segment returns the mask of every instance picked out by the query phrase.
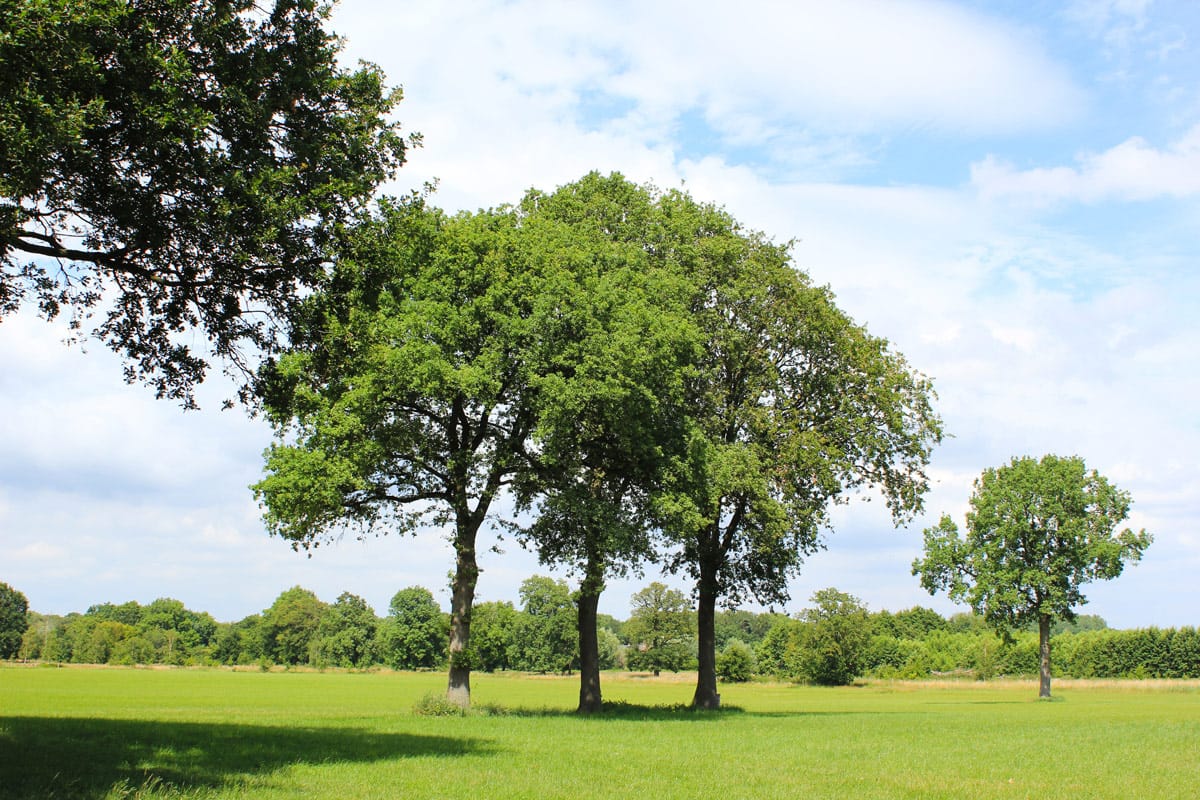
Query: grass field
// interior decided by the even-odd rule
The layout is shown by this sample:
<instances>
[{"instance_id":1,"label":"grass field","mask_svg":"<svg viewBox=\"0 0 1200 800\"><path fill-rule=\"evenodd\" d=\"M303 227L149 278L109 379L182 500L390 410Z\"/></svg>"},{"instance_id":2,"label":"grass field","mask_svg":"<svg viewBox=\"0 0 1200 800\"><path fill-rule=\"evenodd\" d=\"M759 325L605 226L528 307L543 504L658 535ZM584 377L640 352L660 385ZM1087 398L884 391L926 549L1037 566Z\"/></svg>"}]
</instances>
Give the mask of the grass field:
<instances>
[{"instance_id":1,"label":"grass field","mask_svg":"<svg viewBox=\"0 0 1200 800\"><path fill-rule=\"evenodd\" d=\"M679 679L605 676L605 697L617 706L593 719L573 715L576 679L488 675L473 676L474 700L500 708L466 717L415 716L414 703L444 687L443 675L10 667L0 669L0 798L242 797L265 798L721 798L1194 798L1200 795L1200 683L1055 683L1059 702L1037 702L1034 683L875 684L836 689L767 684L723 687L724 712L698 714L683 709L692 687Z\"/></svg>"}]
</instances>

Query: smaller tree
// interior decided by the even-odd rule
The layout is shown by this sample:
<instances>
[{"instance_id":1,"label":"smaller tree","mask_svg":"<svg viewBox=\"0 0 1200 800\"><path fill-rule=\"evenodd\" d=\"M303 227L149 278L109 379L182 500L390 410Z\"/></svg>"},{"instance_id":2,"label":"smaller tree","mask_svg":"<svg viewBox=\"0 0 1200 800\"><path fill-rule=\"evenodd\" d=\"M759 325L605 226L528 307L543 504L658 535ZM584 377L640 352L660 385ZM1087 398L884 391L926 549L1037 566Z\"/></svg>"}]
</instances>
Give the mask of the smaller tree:
<instances>
[{"instance_id":1,"label":"smaller tree","mask_svg":"<svg viewBox=\"0 0 1200 800\"><path fill-rule=\"evenodd\" d=\"M23 634L28 626L28 601L24 594L5 583L0 583L0 658L9 659L16 657L21 647Z\"/></svg>"},{"instance_id":2,"label":"smaller tree","mask_svg":"<svg viewBox=\"0 0 1200 800\"><path fill-rule=\"evenodd\" d=\"M721 680L729 682L744 682L749 681L755 671L755 663L753 653L749 646L740 640L736 639L731 639L717 656L716 661L716 667L718 676Z\"/></svg>"},{"instance_id":3,"label":"smaller tree","mask_svg":"<svg viewBox=\"0 0 1200 800\"><path fill-rule=\"evenodd\" d=\"M544 673L555 672L568 673L577 662L577 617L568 586L564 581L542 576L533 576L523 581L519 591L522 607L514 634L515 666L528 671Z\"/></svg>"},{"instance_id":4,"label":"smaller tree","mask_svg":"<svg viewBox=\"0 0 1200 800\"><path fill-rule=\"evenodd\" d=\"M871 633L871 623L867 610L858 598L830 587L814 593L810 599L815 605L801 614L802 624L799 629L799 668L802 675L811 682L822 685L847 685L862 671Z\"/></svg>"},{"instance_id":5,"label":"smaller tree","mask_svg":"<svg viewBox=\"0 0 1200 800\"><path fill-rule=\"evenodd\" d=\"M385 663L393 669L420 669L437 667L444 663L449 639L449 620L428 589L416 586L400 590L391 599L388 617L379 630L380 650Z\"/></svg>"},{"instance_id":6,"label":"smaller tree","mask_svg":"<svg viewBox=\"0 0 1200 800\"><path fill-rule=\"evenodd\" d=\"M317 666L360 667L369 665L373 660L376 634L379 622L369 604L363 598L344 591L334 604L327 609L319 622L313 646L313 659Z\"/></svg>"},{"instance_id":7,"label":"smaller tree","mask_svg":"<svg viewBox=\"0 0 1200 800\"><path fill-rule=\"evenodd\" d=\"M287 665L307 663L311 644L327 606L310 590L297 586L283 592L263 615L261 625L264 655L276 663Z\"/></svg>"},{"instance_id":8,"label":"smaller tree","mask_svg":"<svg viewBox=\"0 0 1200 800\"><path fill-rule=\"evenodd\" d=\"M471 647L473 668L492 673L498 669L506 670L511 667L515 656L514 636L519 622L519 613L510 601L491 601L477 604L473 609L472 620L472 642Z\"/></svg>"},{"instance_id":9,"label":"smaller tree","mask_svg":"<svg viewBox=\"0 0 1200 800\"><path fill-rule=\"evenodd\" d=\"M653 671L656 677L665 669L675 672L686 668L694 659L694 640L696 633L695 615L688 599L684 594L659 582L654 582L631 597L631 616L623 629L630 646L627 655L629 669Z\"/></svg>"},{"instance_id":10,"label":"smaller tree","mask_svg":"<svg viewBox=\"0 0 1200 800\"><path fill-rule=\"evenodd\" d=\"M936 527L925 529L924 557L913 561L913 573L930 593L945 590L954 601L964 601L990 625L1006 635L1034 621L1039 629L1040 697L1050 697L1050 633L1053 619L1074 620L1076 607L1086 603L1080 585L1095 580L1119 577L1126 562L1137 562L1153 539L1146 531L1114 530L1128 515L1132 498L1085 465L1081 458L1047 455L1039 461L1029 457L1016 458L1001 468L989 468L976 480L967 515L965 539L949 516L944 514Z\"/></svg>"}]
</instances>

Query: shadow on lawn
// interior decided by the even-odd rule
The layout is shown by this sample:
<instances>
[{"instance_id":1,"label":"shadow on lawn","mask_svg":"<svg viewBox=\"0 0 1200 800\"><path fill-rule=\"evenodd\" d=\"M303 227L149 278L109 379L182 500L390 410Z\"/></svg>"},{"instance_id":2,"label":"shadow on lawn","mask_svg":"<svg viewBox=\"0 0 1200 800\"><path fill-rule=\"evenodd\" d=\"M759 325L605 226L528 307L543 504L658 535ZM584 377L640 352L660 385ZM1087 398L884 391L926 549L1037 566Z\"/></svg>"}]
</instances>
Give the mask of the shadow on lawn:
<instances>
[{"instance_id":1,"label":"shadow on lawn","mask_svg":"<svg viewBox=\"0 0 1200 800\"><path fill-rule=\"evenodd\" d=\"M864 713L878 714L900 712L820 711L747 711L740 706L724 705L715 710L699 710L684 704L644 706L621 701L611 702L605 701L601 711L586 714L562 709L493 707L489 714L497 716L532 717L570 717L586 720L609 721L643 721L716 722L733 717L790 717L841 716Z\"/></svg>"},{"instance_id":2,"label":"shadow on lawn","mask_svg":"<svg viewBox=\"0 0 1200 800\"><path fill-rule=\"evenodd\" d=\"M243 776L266 773L296 763L369 762L417 756L453 757L488 752L492 747L484 740L400 733L384 733L358 729L276 727L272 726L74 718L0 717L0 798L103 798L115 787L164 786L182 789L223 786Z\"/></svg>"}]
</instances>

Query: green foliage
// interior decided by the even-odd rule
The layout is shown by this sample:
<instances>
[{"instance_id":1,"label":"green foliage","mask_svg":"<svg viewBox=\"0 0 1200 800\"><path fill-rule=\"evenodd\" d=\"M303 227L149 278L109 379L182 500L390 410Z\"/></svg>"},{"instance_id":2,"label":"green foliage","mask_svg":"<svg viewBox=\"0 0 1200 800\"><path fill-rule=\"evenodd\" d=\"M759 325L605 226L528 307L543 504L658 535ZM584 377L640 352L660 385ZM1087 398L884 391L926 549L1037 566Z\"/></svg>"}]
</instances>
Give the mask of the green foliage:
<instances>
[{"instance_id":1,"label":"green foliage","mask_svg":"<svg viewBox=\"0 0 1200 800\"><path fill-rule=\"evenodd\" d=\"M929 592L946 591L952 600L964 601L990 625L1005 635L1033 623L1039 626L1040 697L1050 696L1051 666L1050 622L1055 619L1073 620L1076 607L1086 602L1080 587L1090 581L1119 577L1126 562L1137 562L1153 538L1145 531L1115 530L1128 515L1131 502L1129 494L1116 488L1094 470L1089 472L1082 458L1047 455L1041 459L1015 458L1002 468L985 470L975 484L966 521L967 531L964 539L949 516L943 515L938 526L926 529L924 557L916 559L911 567Z\"/></svg>"},{"instance_id":2,"label":"green foliage","mask_svg":"<svg viewBox=\"0 0 1200 800\"><path fill-rule=\"evenodd\" d=\"M1056 636L1053 641L1056 658L1055 667L1061 675L1078 678L1200 678L1200 631L1192 626L1176 629L1098 630Z\"/></svg>"},{"instance_id":3,"label":"green foliage","mask_svg":"<svg viewBox=\"0 0 1200 800\"><path fill-rule=\"evenodd\" d=\"M883 340L875 338L836 307L829 289L815 286L791 263L789 248L743 228L722 209L697 203L681 191L662 196L663 222L654 250L675 265L690 285L692 311L704 345L688 379L684 403L684 428L658 508L661 526L676 547L667 566L695 578L699 627L699 674L695 704L700 707L716 707L715 634L712 628L717 597L733 605L748 595L770 605L786 600L788 578L797 573L805 555L819 549L830 506L861 486L879 489L898 522L918 511L928 483L924 471L931 449L941 439L941 422L932 410L932 385Z\"/></svg>"},{"instance_id":4,"label":"green foliage","mask_svg":"<svg viewBox=\"0 0 1200 800\"><path fill-rule=\"evenodd\" d=\"M439 667L445 663L449 630L448 617L437 604L431 592L423 587L410 587L396 592L390 603L388 617L379 629L379 649L383 662L394 669L422 669Z\"/></svg>"},{"instance_id":5,"label":"green foliage","mask_svg":"<svg viewBox=\"0 0 1200 800\"><path fill-rule=\"evenodd\" d=\"M310 647L315 637L322 617L327 607L314 593L297 585L281 593L269 609L264 612L260 625L263 639L263 656L276 663L286 665L296 665L308 663L310 655Z\"/></svg>"},{"instance_id":6,"label":"green foliage","mask_svg":"<svg viewBox=\"0 0 1200 800\"><path fill-rule=\"evenodd\" d=\"M263 7L246 0L138 0L78 3L73 0L0 0L4 28L0 41L0 145L0 316L14 311L27 296L50 318L66 308L74 325L98 308L106 309L95 334L126 359L127 377L151 380L159 394L192 402L193 385L203 379L207 364L178 333L196 327L211 341L212 352L243 367L239 345L272 351L297 296L321 282L334 233L403 162L406 145L388 116L400 99L373 65L346 71L338 65L340 40L325 29L331 6L321 2L281 0Z\"/></svg>"},{"instance_id":7,"label":"green foliage","mask_svg":"<svg viewBox=\"0 0 1200 800\"><path fill-rule=\"evenodd\" d=\"M321 667L329 666L344 667L364 667L376 661L375 640L379 622L373 610L364 599L345 591L340 595L335 603L326 609L320 619L311 647L313 663Z\"/></svg>"},{"instance_id":8,"label":"green foliage","mask_svg":"<svg viewBox=\"0 0 1200 800\"><path fill-rule=\"evenodd\" d=\"M689 599L682 593L659 582L653 583L631 596L631 616L623 628L630 646L626 656L629 669L652 671L657 675L661 670L677 671L688 668L694 661L695 616Z\"/></svg>"},{"instance_id":9,"label":"green foliage","mask_svg":"<svg viewBox=\"0 0 1200 800\"><path fill-rule=\"evenodd\" d=\"M533 576L522 582L519 592L522 608L513 637L514 651L513 668L542 673L569 672L577 662L577 617L566 582L542 576Z\"/></svg>"},{"instance_id":10,"label":"green foliage","mask_svg":"<svg viewBox=\"0 0 1200 800\"><path fill-rule=\"evenodd\" d=\"M714 626L715 643L717 648L723 649L730 641L737 640L752 648L759 644L773 625L782 615L774 613L757 613L740 609L717 611L715 615Z\"/></svg>"},{"instance_id":11,"label":"green foliage","mask_svg":"<svg viewBox=\"0 0 1200 800\"><path fill-rule=\"evenodd\" d=\"M718 676L721 680L733 683L749 681L755 672L755 662L753 652L747 644L737 639L731 639L717 656L716 667Z\"/></svg>"},{"instance_id":12,"label":"green foliage","mask_svg":"<svg viewBox=\"0 0 1200 800\"><path fill-rule=\"evenodd\" d=\"M413 706L413 713L418 716L429 717L462 717L467 715L468 709L462 705L452 702L442 693L429 693L422 696Z\"/></svg>"},{"instance_id":13,"label":"green foliage","mask_svg":"<svg viewBox=\"0 0 1200 800\"><path fill-rule=\"evenodd\" d=\"M422 523L448 526L456 560L451 594L450 689L465 703L469 697L470 619L478 573L475 539L498 494L525 462L521 458L535 421L528 368L529 355L542 346L538 328L555 310L539 306L543 278L525 261L519 217L511 208L449 217L426 207L420 198L383 202L378 215L348 230L327 291L308 297L298 317L289 350L260 372L256 389L279 438L267 451L266 476L253 487L269 530L303 549L338 539L349 527L362 535L413 532Z\"/></svg>"},{"instance_id":14,"label":"green foliage","mask_svg":"<svg viewBox=\"0 0 1200 800\"><path fill-rule=\"evenodd\" d=\"M28 601L24 594L7 584L0 581L0 659L10 659L16 657L21 649L22 638L28 626Z\"/></svg>"},{"instance_id":15,"label":"green foliage","mask_svg":"<svg viewBox=\"0 0 1200 800\"><path fill-rule=\"evenodd\" d=\"M1131 499L1076 457L1064 458L1048 455L1039 460L1017 457L1001 468L985 470L975 484L968 514L966 538L960 536L957 525L944 515L938 526L925 530L925 556L914 561L913 572L930 592L946 591L953 600L965 602L989 623L1001 631L1018 629L1045 616L1071 620L1076 607L1086 602L1080 587L1087 582L1118 577L1127 562L1137 562L1152 539L1145 531L1115 530L1129 514Z\"/></svg>"},{"instance_id":16,"label":"green foliage","mask_svg":"<svg viewBox=\"0 0 1200 800\"><path fill-rule=\"evenodd\" d=\"M847 685L862 672L870 639L870 619L866 608L858 598L831 588L815 592L810 599L816 605L802 612L799 633L799 673L808 681L821 685Z\"/></svg>"},{"instance_id":17,"label":"green foliage","mask_svg":"<svg viewBox=\"0 0 1200 800\"><path fill-rule=\"evenodd\" d=\"M627 667L626 649L617 635L607 628L599 628L597 632L598 648L598 668L602 670L623 669Z\"/></svg>"},{"instance_id":18,"label":"green foliage","mask_svg":"<svg viewBox=\"0 0 1200 800\"><path fill-rule=\"evenodd\" d=\"M476 668L488 672L511 669L519 657L515 639L519 613L509 601L493 601L478 604L473 608L472 619L471 647Z\"/></svg>"}]
</instances>

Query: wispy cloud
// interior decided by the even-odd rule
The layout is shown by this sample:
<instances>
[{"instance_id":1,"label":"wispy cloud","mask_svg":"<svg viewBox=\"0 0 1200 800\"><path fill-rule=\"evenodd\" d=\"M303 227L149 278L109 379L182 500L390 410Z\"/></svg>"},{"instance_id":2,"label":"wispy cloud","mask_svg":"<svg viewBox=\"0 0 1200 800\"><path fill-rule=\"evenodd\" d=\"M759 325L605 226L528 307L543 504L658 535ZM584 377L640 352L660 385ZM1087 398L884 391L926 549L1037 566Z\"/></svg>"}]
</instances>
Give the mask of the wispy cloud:
<instances>
[{"instance_id":1,"label":"wispy cloud","mask_svg":"<svg viewBox=\"0 0 1200 800\"><path fill-rule=\"evenodd\" d=\"M985 199L998 199L1045 205L1060 202L1143 201L1164 197L1183 198L1200 194L1200 124L1169 145L1159 149L1140 137L1132 137L1103 152L1081 154L1072 166L1040 167L1022 170L992 155L971 166L971 186Z\"/></svg>"}]
</instances>

